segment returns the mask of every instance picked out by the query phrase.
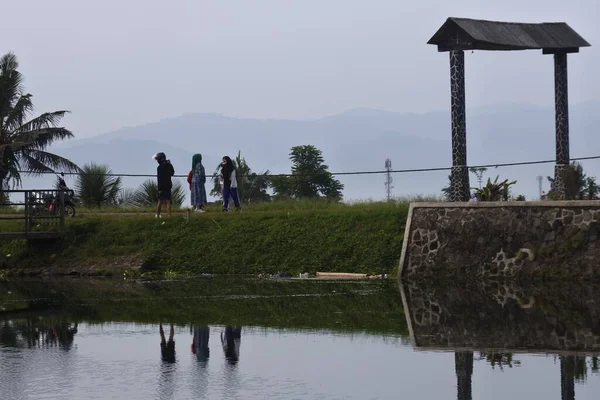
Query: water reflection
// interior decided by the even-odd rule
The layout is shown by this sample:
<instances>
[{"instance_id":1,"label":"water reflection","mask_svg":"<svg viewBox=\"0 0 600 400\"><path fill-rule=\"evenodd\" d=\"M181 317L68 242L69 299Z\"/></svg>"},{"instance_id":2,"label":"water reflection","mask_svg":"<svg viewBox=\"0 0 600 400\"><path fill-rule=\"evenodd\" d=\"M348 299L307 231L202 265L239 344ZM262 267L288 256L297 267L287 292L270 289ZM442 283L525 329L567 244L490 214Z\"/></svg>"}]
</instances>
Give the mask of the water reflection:
<instances>
[{"instance_id":1,"label":"water reflection","mask_svg":"<svg viewBox=\"0 0 600 400\"><path fill-rule=\"evenodd\" d=\"M600 349L600 292L595 285L520 286L513 283L480 282L467 287L432 287L410 284L395 287L396 292L383 291L351 298L351 306L342 307L344 297L305 297L289 283L283 288L290 297L264 298L241 298L232 290L232 300L220 298L214 303L222 306L222 313L214 313L208 300L190 299L189 314L177 314L180 318L160 319L151 314L133 324L122 310L154 310L164 303L164 291L154 288L162 297L135 298L135 303L77 302L42 311L38 302L35 310L0 315L0 398L21 399L25 391L35 394L27 398L81 398L81 393L107 392L95 398L167 399L182 398L350 398L395 398L401 391L412 398L447 398L450 391L459 399L499 398L502 392L512 390L511 398L532 390L545 392L537 398L592 399L590 388L600 388L598 353ZM188 300L173 286L169 286L174 302L185 305ZM310 329L299 328L292 323L299 318L313 323ZM48 373L42 378L28 371L37 371L42 366ZM244 336L244 356L240 363L242 329ZM399 301L403 304L405 318L395 306ZM535 379L542 380L544 388L533 387ZM344 327L336 331L332 319ZM395 324L396 330L389 329L389 320ZM115 324L116 316L125 321ZM127 367L117 372L119 364ZM252 325L254 317L261 322ZM160 337L160 359L157 346Z\"/></svg>"},{"instance_id":2,"label":"water reflection","mask_svg":"<svg viewBox=\"0 0 600 400\"><path fill-rule=\"evenodd\" d=\"M174 328L174 324L170 324L169 337L167 341L166 339L164 329L162 323L159 326L159 330L161 342L160 341L162 361L169 363L176 363L175 354Z\"/></svg>"},{"instance_id":3,"label":"water reflection","mask_svg":"<svg viewBox=\"0 0 600 400\"><path fill-rule=\"evenodd\" d=\"M430 287L426 285L408 284L400 285L411 339L415 348L436 350L455 349L455 364L458 399L472 399L473 350L479 350L479 357L486 360L492 368L499 367L502 371L505 366L512 368L518 361L513 359L514 353L558 353L560 366L561 399L575 399L575 383L586 383L587 371L598 372L598 358L595 354L600 350L600 293L595 285L570 285L523 287L514 282L479 282L466 287Z\"/></svg>"},{"instance_id":4,"label":"water reflection","mask_svg":"<svg viewBox=\"0 0 600 400\"><path fill-rule=\"evenodd\" d=\"M191 351L196 357L199 363L202 367L206 367L210 354L209 344L210 332L210 328L206 325L201 326L192 326L191 328L193 336L192 341Z\"/></svg>"},{"instance_id":5,"label":"water reflection","mask_svg":"<svg viewBox=\"0 0 600 400\"><path fill-rule=\"evenodd\" d=\"M78 330L78 324L54 319L42 319L31 317L26 318L13 320L5 320L0 322L0 346L15 347L25 347L29 348L38 347L56 347L68 352L73 346L75 336Z\"/></svg>"},{"instance_id":6,"label":"water reflection","mask_svg":"<svg viewBox=\"0 0 600 400\"><path fill-rule=\"evenodd\" d=\"M224 330L221 334L221 341L226 360L231 365L235 365L239 360L239 356L241 340L241 326L226 326Z\"/></svg>"}]
</instances>

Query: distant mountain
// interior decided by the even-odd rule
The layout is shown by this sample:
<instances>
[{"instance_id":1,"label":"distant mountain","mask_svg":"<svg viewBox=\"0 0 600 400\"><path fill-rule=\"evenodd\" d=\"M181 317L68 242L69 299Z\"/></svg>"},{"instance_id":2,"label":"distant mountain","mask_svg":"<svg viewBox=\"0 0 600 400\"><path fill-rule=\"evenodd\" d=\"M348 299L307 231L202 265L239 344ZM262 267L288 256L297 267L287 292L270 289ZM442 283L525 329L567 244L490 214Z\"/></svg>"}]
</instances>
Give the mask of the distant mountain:
<instances>
[{"instance_id":1,"label":"distant mountain","mask_svg":"<svg viewBox=\"0 0 600 400\"><path fill-rule=\"evenodd\" d=\"M150 156L159 151L164 151L174 164L178 175L189 172L191 155L196 152L202 153L207 171L213 171L223 154L233 156L240 150L254 171L269 170L273 173L285 173L290 171L289 150L293 145L312 144L321 149L332 172L383 170L385 158L391 158L394 169L408 169L451 166L450 111L410 114L368 109L356 109L340 114L318 119L302 120L267 120L234 118L216 114L188 114L140 126L124 128L94 138L74 140L54 146L52 150L81 164L92 160L110 165L114 172L155 174L155 165ZM468 161L472 165L554 159L554 110L523 104L503 104L467 110ZM600 123L600 101L571 106L571 157L600 155L600 139L596 133ZM425 194L438 194L447 183L447 172L394 173L394 195ZM487 175L519 180L514 191L530 198L538 195L536 175L542 175L547 190L546 176L553 174L553 164L496 168ZM344 192L346 200L383 199L385 192L383 175L339 176L346 187ZM583 162L590 174L600 175L600 161ZM125 179L126 186L136 186L142 179ZM40 185L40 179L30 179L25 182L28 187Z\"/></svg>"}]
</instances>

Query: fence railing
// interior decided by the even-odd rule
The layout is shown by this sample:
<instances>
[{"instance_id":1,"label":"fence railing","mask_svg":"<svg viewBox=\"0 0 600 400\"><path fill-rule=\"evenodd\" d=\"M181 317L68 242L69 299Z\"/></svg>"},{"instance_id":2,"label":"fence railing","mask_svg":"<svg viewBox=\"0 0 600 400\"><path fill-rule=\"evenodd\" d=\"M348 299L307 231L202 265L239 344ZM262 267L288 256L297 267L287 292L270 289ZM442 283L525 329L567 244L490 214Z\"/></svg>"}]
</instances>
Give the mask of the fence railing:
<instances>
[{"instance_id":1,"label":"fence railing","mask_svg":"<svg viewBox=\"0 0 600 400\"><path fill-rule=\"evenodd\" d=\"M20 229L13 224L3 224L7 227L0 229L0 238L22 238L26 239L35 238L52 238L59 237L64 230L65 212L65 191L54 189L38 189L34 190L7 190L2 192L3 196L0 199L0 221L9 221L22 220L24 223Z\"/></svg>"}]
</instances>

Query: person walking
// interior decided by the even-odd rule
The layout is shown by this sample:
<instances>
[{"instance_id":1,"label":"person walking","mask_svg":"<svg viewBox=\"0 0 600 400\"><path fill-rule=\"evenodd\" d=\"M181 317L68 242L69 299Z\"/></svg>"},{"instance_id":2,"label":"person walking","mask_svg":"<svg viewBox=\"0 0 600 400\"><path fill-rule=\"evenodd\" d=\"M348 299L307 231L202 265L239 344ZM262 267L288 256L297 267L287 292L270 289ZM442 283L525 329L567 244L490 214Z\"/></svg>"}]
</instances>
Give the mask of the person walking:
<instances>
[{"instance_id":1,"label":"person walking","mask_svg":"<svg viewBox=\"0 0 600 400\"><path fill-rule=\"evenodd\" d=\"M166 203L169 217L172 215L171 193L172 189L172 178L175 173L174 168L171 163L166 157L165 153L159 152L152 157L159 164L157 168L157 183L158 195L157 208L155 218L161 218L161 212L162 204Z\"/></svg>"},{"instance_id":2,"label":"person walking","mask_svg":"<svg viewBox=\"0 0 600 400\"><path fill-rule=\"evenodd\" d=\"M223 212L229 212L229 201L231 197L237 210L241 212L241 208L238 195L238 187L236 175L236 168L233 162L229 156L225 156L222 158L220 179L221 179L223 191Z\"/></svg>"},{"instance_id":3,"label":"person walking","mask_svg":"<svg viewBox=\"0 0 600 400\"><path fill-rule=\"evenodd\" d=\"M205 167L202 164L202 155L197 153L193 155L192 162L191 179L189 180L191 193L191 204L195 212L205 212L205 207L207 204L207 196L205 187L206 179Z\"/></svg>"}]
</instances>

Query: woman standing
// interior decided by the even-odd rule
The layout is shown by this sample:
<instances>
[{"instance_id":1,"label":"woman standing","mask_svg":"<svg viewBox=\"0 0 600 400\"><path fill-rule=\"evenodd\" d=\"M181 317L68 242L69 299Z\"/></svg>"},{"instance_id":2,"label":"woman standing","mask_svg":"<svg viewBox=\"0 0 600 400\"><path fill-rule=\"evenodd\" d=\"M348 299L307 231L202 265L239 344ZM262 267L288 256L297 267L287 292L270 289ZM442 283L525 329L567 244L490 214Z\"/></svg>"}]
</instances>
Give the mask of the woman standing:
<instances>
[{"instance_id":1,"label":"woman standing","mask_svg":"<svg viewBox=\"0 0 600 400\"><path fill-rule=\"evenodd\" d=\"M220 176L222 183L223 193L223 211L225 212L229 211L229 201L230 197L232 198L235 206L238 211L242 210L241 209L238 194L236 174L236 168L230 157L224 156L222 159L221 168L221 172Z\"/></svg>"},{"instance_id":2,"label":"woman standing","mask_svg":"<svg viewBox=\"0 0 600 400\"><path fill-rule=\"evenodd\" d=\"M194 154L192 160L192 166L190 187L191 193L191 203L195 212L205 212L205 207L207 203L207 196L205 188L206 178L205 169L202 164L202 158L201 154Z\"/></svg>"}]
</instances>

